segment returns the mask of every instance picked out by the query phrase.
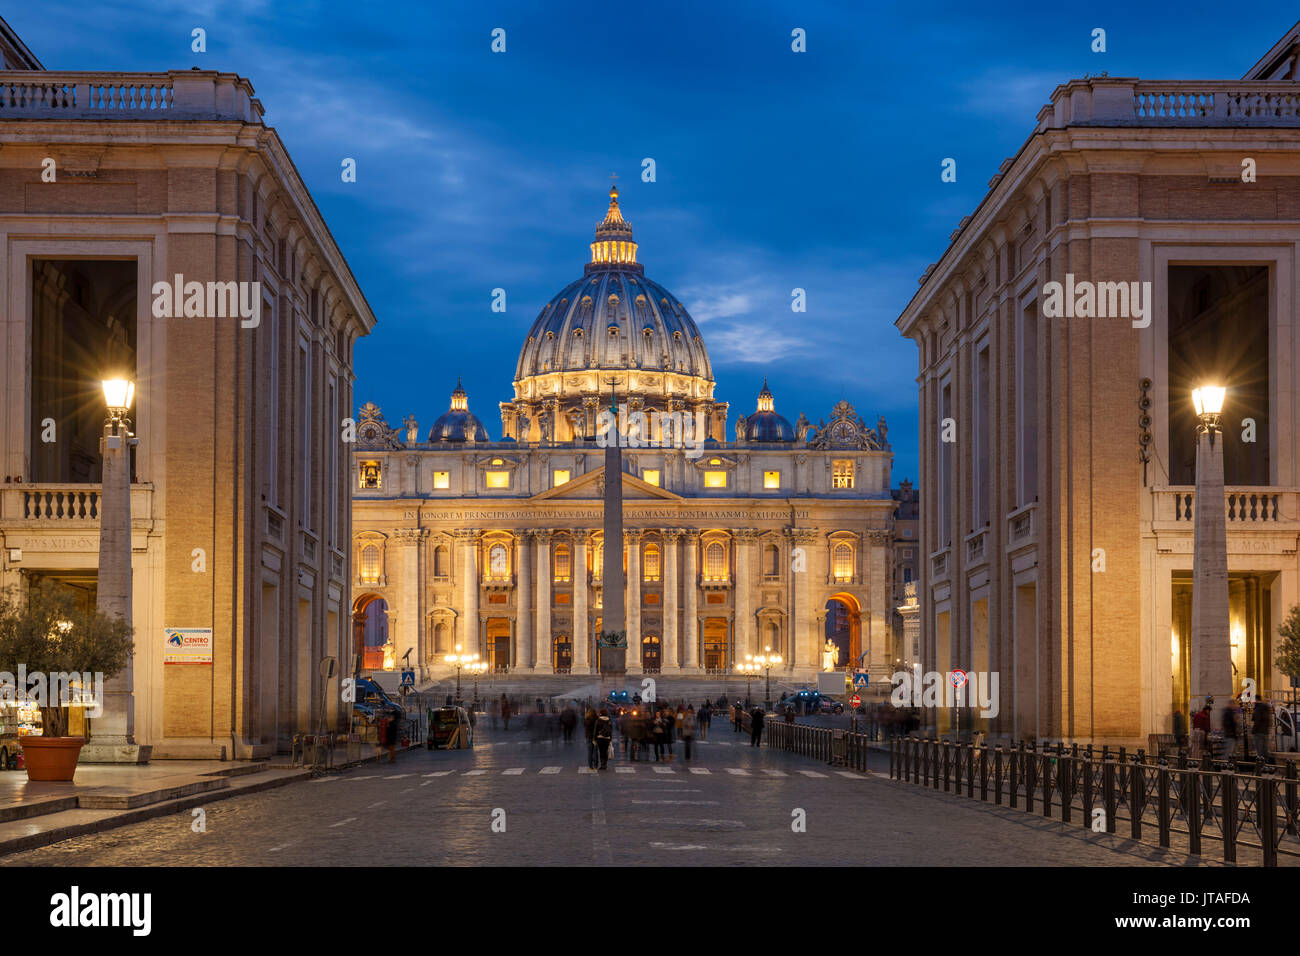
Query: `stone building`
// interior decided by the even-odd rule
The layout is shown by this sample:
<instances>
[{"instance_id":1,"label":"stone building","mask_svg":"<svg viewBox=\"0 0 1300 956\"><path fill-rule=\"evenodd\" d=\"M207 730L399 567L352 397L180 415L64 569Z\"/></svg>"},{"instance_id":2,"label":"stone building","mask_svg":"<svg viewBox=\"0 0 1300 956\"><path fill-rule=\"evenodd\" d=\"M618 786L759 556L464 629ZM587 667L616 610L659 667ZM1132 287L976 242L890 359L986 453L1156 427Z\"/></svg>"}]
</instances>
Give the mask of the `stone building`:
<instances>
[{"instance_id":1,"label":"stone building","mask_svg":"<svg viewBox=\"0 0 1300 956\"><path fill-rule=\"evenodd\" d=\"M132 418L137 439L131 488L135 647L132 703L136 742L153 747L153 756L262 756L288 746L291 734L317 725L322 694L319 661L349 654L350 466L339 426L352 407L352 346L375 322L367 303L248 80L211 70L134 73L43 71L6 25L0 33L0 241L5 251L0 290L6 305L0 348L5 411L0 417L0 584L24 587L36 580L55 580L95 601L99 546L100 438L105 412L99 381L114 372L138 382ZM210 661L164 663L167 628L212 630ZM334 682L326 715L331 724L341 718Z\"/></svg>"},{"instance_id":2,"label":"stone building","mask_svg":"<svg viewBox=\"0 0 1300 956\"><path fill-rule=\"evenodd\" d=\"M614 189L583 274L543 306L520 351L511 401L500 403L503 438L493 442L458 384L446 411L422 437L413 416L394 430L372 403L359 411L353 494L353 604L358 647L386 630L392 645L387 655L372 643L364 651L367 668L409 663L424 681L448 674L445 656L456 648L481 654L495 670L521 674L594 673L602 607L604 442L611 439L601 415L613 403L620 409L615 427L623 442L624 541L617 544L627 571L626 608L629 672L691 675L732 671L738 659L770 649L785 659L778 676L807 678L820 668L827 634L838 643L840 664L859 659L882 676L888 667L891 541L890 453L885 422L869 429L847 401L814 427L803 415L791 426L764 382L753 413L738 417L733 441L726 441L727 405L716 400L708 352L695 322L672 293L646 277Z\"/></svg>"},{"instance_id":3,"label":"stone building","mask_svg":"<svg viewBox=\"0 0 1300 956\"><path fill-rule=\"evenodd\" d=\"M1146 743L1145 734L1172 732L1175 709L1187 712L1195 429L1190 389L1211 376L1230 389L1223 419L1234 686L1249 678L1265 693L1286 683L1273 664L1276 625L1300 597L1300 409L1297 405L1297 270L1300 254L1300 29L1293 29L1240 80L1158 81L1104 76L1072 81L1056 88L1022 149L1002 164L981 204L962 221L896 324L919 347L923 566L920 591L924 667L945 672L954 667L1000 673L1000 712L987 729L1015 737Z\"/></svg>"},{"instance_id":4,"label":"stone building","mask_svg":"<svg viewBox=\"0 0 1300 956\"><path fill-rule=\"evenodd\" d=\"M893 614L892 618L894 639L892 658L895 669L909 670L920 657L916 586L922 561L920 535L920 505L918 491L910 480L905 479L891 492L895 501L893 545Z\"/></svg>"}]
</instances>

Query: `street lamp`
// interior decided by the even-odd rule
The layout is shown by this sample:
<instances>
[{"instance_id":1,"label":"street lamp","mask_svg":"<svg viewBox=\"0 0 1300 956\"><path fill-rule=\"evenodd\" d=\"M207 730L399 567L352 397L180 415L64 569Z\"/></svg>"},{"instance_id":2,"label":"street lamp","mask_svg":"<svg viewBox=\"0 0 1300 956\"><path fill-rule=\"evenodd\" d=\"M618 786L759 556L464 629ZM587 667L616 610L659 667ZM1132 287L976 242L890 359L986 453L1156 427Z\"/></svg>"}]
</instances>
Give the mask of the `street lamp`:
<instances>
[{"instance_id":1,"label":"street lamp","mask_svg":"<svg viewBox=\"0 0 1300 956\"><path fill-rule=\"evenodd\" d=\"M770 688L770 672L772 667L782 663L782 659L779 655L771 653L771 647L767 646L764 654L753 657L754 665L764 670L766 679L765 710L769 712L772 708Z\"/></svg>"},{"instance_id":2,"label":"street lamp","mask_svg":"<svg viewBox=\"0 0 1300 956\"><path fill-rule=\"evenodd\" d=\"M1190 656L1190 684L1191 706L1208 697L1230 698L1233 686L1231 663L1223 444L1215 439L1219 432L1219 419L1226 398L1226 388L1216 384L1203 384L1192 391L1193 406L1198 417L1195 482L1193 562L1193 583Z\"/></svg>"},{"instance_id":3,"label":"street lamp","mask_svg":"<svg viewBox=\"0 0 1300 956\"><path fill-rule=\"evenodd\" d=\"M457 680L456 687L456 700L459 701L461 697L461 668L470 668L480 659L477 653L471 655L461 653L463 645L456 644L456 653L446 655L445 659L447 663L456 667Z\"/></svg>"},{"instance_id":4,"label":"street lamp","mask_svg":"<svg viewBox=\"0 0 1300 956\"><path fill-rule=\"evenodd\" d=\"M478 659L478 655L474 655L474 659L468 664L467 669L474 677L474 690L472 706L477 711L478 695L477 681L479 676L488 670L488 663Z\"/></svg>"},{"instance_id":5,"label":"street lamp","mask_svg":"<svg viewBox=\"0 0 1300 956\"><path fill-rule=\"evenodd\" d=\"M132 622L132 561L130 487L131 448L137 444L127 415L134 399L135 383L124 376L114 376L101 381L107 414L100 443L102 474L98 507L100 542L96 597L96 611ZM116 678L106 682L103 708L92 733L92 743L108 746L134 746L133 666L129 657L126 667Z\"/></svg>"},{"instance_id":6,"label":"street lamp","mask_svg":"<svg viewBox=\"0 0 1300 956\"><path fill-rule=\"evenodd\" d=\"M746 694L745 701L747 707L750 701L750 691L752 676L760 670L760 666L755 660L753 655L747 654L746 661L737 663L737 671L745 675L746 683Z\"/></svg>"}]
</instances>

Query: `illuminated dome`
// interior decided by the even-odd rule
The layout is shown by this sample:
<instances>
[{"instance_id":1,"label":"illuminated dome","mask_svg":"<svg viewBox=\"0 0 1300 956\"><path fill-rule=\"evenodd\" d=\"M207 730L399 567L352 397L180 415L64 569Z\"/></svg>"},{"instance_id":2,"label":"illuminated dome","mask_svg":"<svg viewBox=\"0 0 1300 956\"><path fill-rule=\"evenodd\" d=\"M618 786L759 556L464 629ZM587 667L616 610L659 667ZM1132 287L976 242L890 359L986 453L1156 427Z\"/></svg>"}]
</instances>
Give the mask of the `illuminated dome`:
<instances>
[{"instance_id":1,"label":"illuminated dome","mask_svg":"<svg viewBox=\"0 0 1300 956\"><path fill-rule=\"evenodd\" d=\"M740 419L737 423L738 440L745 442L793 442L795 438L794 430L788 420L774 410L774 400L765 378L758 398L757 409L753 415Z\"/></svg>"},{"instance_id":2,"label":"illuminated dome","mask_svg":"<svg viewBox=\"0 0 1300 956\"><path fill-rule=\"evenodd\" d=\"M489 442L489 437L487 431L478 418L468 410L467 394L459 381L451 396L451 402L449 410L435 421L429 432L428 442Z\"/></svg>"},{"instance_id":3,"label":"illuminated dome","mask_svg":"<svg viewBox=\"0 0 1300 956\"><path fill-rule=\"evenodd\" d=\"M711 429L720 435L726 421L726 404L713 402L714 381L709 358L697 325L679 300L663 286L645 277L630 223L622 215L617 187L610 190L608 212L596 228L583 276L562 288L542 309L529 330L517 364L513 402L502 403L503 435L524 440L567 440L594 435L594 401L607 403L611 386L624 399L647 410L704 410Z\"/></svg>"}]
</instances>

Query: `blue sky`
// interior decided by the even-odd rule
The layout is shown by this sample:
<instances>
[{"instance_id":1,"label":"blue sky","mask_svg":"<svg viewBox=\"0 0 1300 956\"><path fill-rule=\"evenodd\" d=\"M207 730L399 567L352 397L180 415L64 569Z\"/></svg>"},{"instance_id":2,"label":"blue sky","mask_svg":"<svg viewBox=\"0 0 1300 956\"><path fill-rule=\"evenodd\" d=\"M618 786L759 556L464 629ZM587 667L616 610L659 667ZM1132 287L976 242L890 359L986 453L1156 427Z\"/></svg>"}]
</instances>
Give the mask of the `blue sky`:
<instances>
[{"instance_id":1,"label":"blue sky","mask_svg":"<svg viewBox=\"0 0 1300 956\"><path fill-rule=\"evenodd\" d=\"M1088 73L1155 78L1237 78L1293 24L1285 10L1226 16L1221 4L1193 3L1135 16L1131 4L1007 4L979 15L960 4L668 0L654 3L468 2L98 2L89 16L83 0L44 0L3 14L49 69L154 71L199 65L249 77L378 317L376 332L358 344L356 400L378 402L391 424L414 412L424 430L444 410L458 375L493 438L501 435L497 402L509 398L519 347L543 303L580 273L614 171L649 276L675 292L698 322L712 359L719 397L736 413L750 414L764 375L791 422L803 410L814 423L845 397L869 423L888 418L896 481L917 475L916 348L892 326L927 264L938 259L959 219L974 209L1001 161L1019 150L1054 85ZM940 183L940 161L958 159L957 183ZM506 288L508 311L490 312L491 289ZM207 30L207 53L190 52L192 28ZM357 183L341 182L342 158L358 160ZM1107 53L1089 50L1094 27L1107 30ZM807 289L807 313L791 313L794 287ZM807 53L791 52L791 30L806 30ZM506 53L491 53L491 30L506 30ZM657 182L640 181L645 156L656 161Z\"/></svg>"}]
</instances>

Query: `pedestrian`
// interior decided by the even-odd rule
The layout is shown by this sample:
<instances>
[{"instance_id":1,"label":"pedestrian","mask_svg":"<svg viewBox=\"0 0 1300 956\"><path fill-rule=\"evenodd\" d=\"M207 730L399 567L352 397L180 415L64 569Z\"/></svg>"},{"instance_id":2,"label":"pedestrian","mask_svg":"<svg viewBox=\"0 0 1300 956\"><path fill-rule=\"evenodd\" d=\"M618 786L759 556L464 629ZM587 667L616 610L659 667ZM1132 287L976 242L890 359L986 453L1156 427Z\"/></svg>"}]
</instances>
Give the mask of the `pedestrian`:
<instances>
[{"instance_id":1,"label":"pedestrian","mask_svg":"<svg viewBox=\"0 0 1300 956\"><path fill-rule=\"evenodd\" d=\"M1192 716L1193 738L1193 748L1192 753L1193 757L1199 759L1206 751L1209 733L1211 729L1211 714L1212 698L1208 698L1203 707Z\"/></svg>"},{"instance_id":2,"label":"pedestrian","mask_svg":"<svg viewBox=\"0 0 1300 956\"><path fill-rule=\"evenodd\" d=\"M498 724L500 716L500 701L494 700L489 703L489 714L493 731L498 730Z\"/></svg>"},{"instance_id":3,"label":"pedestrian","mask_svg":"<svg viewBox=\"0 0 1300 956\"><path fill-rule=\"evenodd\" d=\"M509 724L512 712L511 704L507 696L503 693L500 699L500 710L505 732L509 730Z\"/></svg>"},{"instance_id":4,"label":"pedestrian","mask_svg":"<svg viewBox=\"0 0 1300 956\"><path fill-rule=\"evenodd\" d=\"M566 744L571 744L573 741L573 735L577 720L577 716L576 712L571 704L566 704L565 708L561 715L561 723L563 730L563 736Z\"/></svg>"},{"instance_id":5,"label":"pedestrian","mask_svg":"<svg viewBox=\"0 0 1300 956\"><path fill-rule=\"evenodd\" d=\"M673 745L675 737L676 727L675 714L670 705L664 708L663 716L664 722L666 756L668 761L672 761L674 757L673 749Z\"/></svg>"},{"instance_id":6,"label":"pedestrian","mask_svg":"<svg viewBox=\"0 0 1300 956\"><path fill-rule=\"evenodd\" d=\"M1228 762L1234 759L1238 737L1236 711L1233 700L1229 698L1221 713L1221 722L1224 739L1224 750L1223 759Z\"/></svg>"},{"instance_id":7,"label":"pedestrian","mask_svg":"<svg viewBox=\"0 0 1300 956\"><path fill-rule=\"evenodd\" d=\"M765 716L761 707L755 706L751 714L751 746L761 746L761 739Z\"/></svg>"},{"instance_id":8,"label":"pedestrian","mask_svg":"<svg viewBox=\"0 0 1300 956\"><path fill-rule=\"evenodd\" d=\"M607 710L602 708L594 726L595 741L599 751L599 770L607 769L608 754L613 734L613 726Z\"/></svg>"},{"instance_id":9,"label":"pedestrian","mask_svg":"<svg viewBox=\"0 0 1300 956\"><path fill-rule=\"evenodd\" d=\"M389 757L389 762L394 764L399 731L398 720L396 717L389 716L381 727L383 748L387 750Z\"/></svg>"},{"instance_id":10,"label":"pedestrian","mask_svg":"<svg viewBox=\"0 0 1300 956\"><path fill-rule=\"evenodd\" d=\"M1173 717L1173 733L1175 737L1176 745L1181 748L1187 747L1188 743L1186 731L1186 719L1181 709L1175 710Z\"/></svg>"},{"instance_id":11,"label":"pedestrian","mask_svg":"<svg viewBox=\"0 0 1300 956\"><path fill-rule=\"evenodd\" d=\"M738 699L732 709L733 726L733 732L738 733L742 731L742 707L741 703Z\"/></svg>"},{"instance_id":12,"label":"pedestrian","mask_svg":"<svg viewBox=\"0 0 1300 956\"><path fill-rule=\"evenodd\" d=\"M584 718L585 739L590 744L594 739L594 728L598 716L593 706L589 702Z\"/></svg>"},{"instance_id":13,"label":"pedestrian","mask_svg":"<svg viewBox=\"0 0 1300 956\"><path fill-rule=\"evenodd\" d=\"M1258 697L1253 704L1251 719L1251 729L1253 746L1256 757L1261 760L1267 760L1269 755L1268 738L1272 728L1272 716L1271 709L1267 701Z\"/></svg>"},{"instance_id":14,"label":"pedestrian","mask_svg":"<svg viewBox=\"0 0 1300 956\"><path fill-rule=\"evenodd\" d=\"M651 724L651 729L654 748L655 760L659 761L663 759L665 735L664 721L662 711L656 711Z\"/></svg>"},{"instance_id":15,"label":"pedestrian","mask_svg":"<svg viewBox=\"0 0 1300 956\"><path fill-rule=\"evenodd\" d=\"M695 733L697 721L693 706L689 706L682 714L681 734L684 745L684 758L688 763L691 758L691 746Z\"/></svg>"},{"instance_id":16,"label":"pedestrian","mask_svg":"<svg viewBox=\"0 0 1300 956\"><path fill-rule=\"evenodd\" d=\"M699 734L701 741L707 740L708 732L711 721L712 711L710 703L705 701L697 715L697 719Z\"/></svg>"}]
</instances>

